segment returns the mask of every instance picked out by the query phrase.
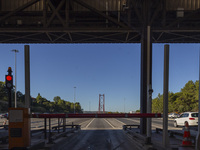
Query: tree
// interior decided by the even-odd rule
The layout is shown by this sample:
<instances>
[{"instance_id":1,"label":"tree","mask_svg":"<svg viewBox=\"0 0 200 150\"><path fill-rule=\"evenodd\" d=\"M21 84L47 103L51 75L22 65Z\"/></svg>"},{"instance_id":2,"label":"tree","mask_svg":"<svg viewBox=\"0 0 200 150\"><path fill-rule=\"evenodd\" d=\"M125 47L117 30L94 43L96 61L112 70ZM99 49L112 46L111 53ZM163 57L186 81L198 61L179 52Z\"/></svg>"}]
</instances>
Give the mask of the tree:
<instances>
[{"instance_id":1,"label":"tree","mask_svg":"<svg viewBox=\"0 0 200 150\"><path fill-rule=\"evenodd\" d=\"M59 103L57 102L62 98L59 96L55 96L57 97L53 97L55 98L53 99L55 103Z\"/></svg>"},{"instance_id":2,"label":"tree","mask_svg":"<svg viewBox=\"0 0 200 150\"><path fill-rule=\"evenodd\" d=\"M63 100L60 96L55 96L52 102L41 96L39 92L35 100L31 104L31 108L33 112L37 112L41 113L45 112L58 113L56 112L65 113L73 113L74 111L74 103L72 103L68 101ZM8 110L8 95L7 90L5 87L5 83L1 81L0 82L0 112L7 112ZM17 91L17 95L18 107L24 107L25 97L26 96L19 91ZM80 103L77 102L75 105L76 111L76 113L82 113L83 110L82 109ZM14 99L14 94L13 96L13 101Z\"/></svg>"},{"instance_id":3,"label":"tree","mask_svg":"<svg viewBox=\"0 0 200 150\"><path fill-rule=\"evenodd\" d=\"M79 102L76 102L75 105L75 109L77 113L82 113L81 106Z\"/></svg>"},{"instance_id":4,"label":"tree","mask_svg":"<svg viewBox=\"0 0 200 150\"><path fill-rule=\"evenodd\" d=\"M71 103L70 108L70 112L73 113L74 111L74 103Z\"/></svg>"},{"instance_id":5,"label":"tree","mask_svg":"<svg viewBox=\"0 0 200 150\"><path fill-rule=\"evenodd\" d=\"M0 82L0 100L7 101L8 101L7 89L5 87L5 83L1 81Z\"/></svg>"},{"instance_id":6,"label":"tree","mask_svg":"<svg viewBox=\"0 0 200 150\"><path fill-rule=\"evenodd\" d=\"M36 101L38 104L42 104L42 97L39 92L37 98L36 96Z\"/></svg>"},{"instance_id":7,"label":"tree","mask_svg":"<svg viewBox=\"0 0 200 150\"><path fill-rule=\"evenodd\" d=\"M140 110L136 110L136 113L140 113Z\"/></svg>"},{"instance_id":8,"label":"tree","mask_svg":"<svg viewBox=\"0 0 200 150\"><path fill-rule=\"evenodd\" d=\"M199 81L195 81L195 83L192 81L188 81L185 85L181 90L180 92L175 93L169 92L168 99L169 97L168 110L170 112L179 112L194 111L198 111L199 87ZM158 94L158 96L152 100L152 112L161 112L162 114L163 104L163 95Z\"/></svg>"}]
</instances>

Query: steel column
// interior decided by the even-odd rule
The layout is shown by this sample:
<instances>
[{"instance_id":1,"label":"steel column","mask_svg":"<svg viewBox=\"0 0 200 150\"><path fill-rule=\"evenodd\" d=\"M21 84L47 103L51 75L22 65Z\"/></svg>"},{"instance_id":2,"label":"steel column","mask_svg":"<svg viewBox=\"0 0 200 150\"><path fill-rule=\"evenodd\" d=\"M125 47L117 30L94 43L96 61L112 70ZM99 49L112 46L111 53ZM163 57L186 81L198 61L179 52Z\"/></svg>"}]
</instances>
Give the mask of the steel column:
<instances>
[{"instance_id":1,"label":"steel column","mask_svg":"<svg viewBox=\"0 0 200 150\"><path fill-rule=\"evenodd\" d=\"M152 91L153 93L152 86L152 50L151 33L151 29L149 25L147 28L147 113L151 113L152 111ZM148 118L147 121L147 131L148 143L151 143L151 132L152 132L151 128L152 122L151 123L151 118Z\"/></svg>"},{"instance_id":2,"label":"steel column","mask_svg":"<svg viewBox=\"0 0 200 150\"><path fill-rule=\"evenodd\" d=\"M198 132L196 138L196 142L195 149L198 150L200 149L200 122L199 120L198 123ZM200 85L199 87L199 101L198 110L198 114L200 113ZM200 80L200 49L199 51L199 82ZM200 115L198 115L198 121L199 119L200 121Z\"/></svg>"},{"instance_id":3,"label":"steel column","mask_svg":"<svg viewBox=\"0 0 200 150\"><path fill-rule=\"evenodd\" d=\"M140 92L140 113L147 113L147 35L146 37L147 33L147 29L143 29L142 35L141 48L141 75ZM142 134L146 134L147 119L145 118L141 118L140 121L140 133Z\"/></svg>"},{"instance_id":4,"label":"steel column","mask_svg":"<svg viewBox=\"0 0 200 150\"><path fill-rule=\"evenodd\" d=\"M30 50L29 45L25 45L24 48L25 48L24 52L25 56L25 108L30 108L30 57L29 52Z\"/></svg>"},{"instance_id":5,"label":"steel column","mask_svg":"<svg viewBox=\"0 0 200 150\"><path fill-rule=\"evenodd\" d=\"M28 108L28 113L29 115L31 114L30 109L30 97L31 99L30 92L30 50L29 45L25 45L24 47L25 63L25 108ZM30 141L29 140L29 145L31 145L31 136L30 138L31 132L31 122L30 117L28 117L27 120L27 124L25 125L26 129L27 127L29 132L25 134L29 134L26 136L29 137Z\"/></svg>"},{"instance_id":6,"label":"steel column","mask_svg":"<svg viewBox=\"0 0 200 150\"><path fill-rule=\"evenodd\" d=\"M141 82L140 89L141 87L140 96L140 112L143 113L147 113L147 83L147 63L148 65L147 58L148 44L148 40L149 40L150 43L150 34L148 39L147 34L148 33L147 31L149 20L149 2L148 0L144 0L143 3L142 8L143 6L142 16L143 22L142 20L141 43ZM146 135L147 131L147 119L145 118L141 118L140 121L140 134L142 134Z\"/></svg>"},{"instance_id":7,"label":"steel column","mask_svg":"<svg viewBox=\"0 0 200 150\"><path fill-rule=\"evenodd\" d=\"M168 128L168 93L169 77L169 45L165 45L164 48L164 79L163 96L163 145L165 148L169 147L169 143Z\"/></svg>"}]
</instances>

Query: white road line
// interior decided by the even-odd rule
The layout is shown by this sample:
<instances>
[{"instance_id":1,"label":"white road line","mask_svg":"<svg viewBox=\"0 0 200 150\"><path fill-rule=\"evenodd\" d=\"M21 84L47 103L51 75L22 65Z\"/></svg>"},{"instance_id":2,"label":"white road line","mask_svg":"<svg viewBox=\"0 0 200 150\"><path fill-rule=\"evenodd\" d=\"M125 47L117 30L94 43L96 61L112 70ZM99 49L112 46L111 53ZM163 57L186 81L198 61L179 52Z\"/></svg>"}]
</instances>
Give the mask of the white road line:
<instances>
[{"instance_id":1,"label":"white road line","mask_svg":"<svg viewBox=\"0 0 200 150\"><path fill-rule=\"evenodd\" d=\"M114 119L123 125L127 125L126 124L122 122L115 118Z\"/></svg>"},{"instance_id":2,"label":"white road line","mask_svg":"<svg viewBox=\"0 0 200 150\"><path fill-rule=\"evenodd\" d=\"M82 129L85 130L121 130L123 128L113 128L115 129L111 128L86 128L88 129L84 128Z\"/></svg>"},{"instance_id":3,"label":"white road line","mask_svg":"<svg viewBox=\"0 0 200 150\"><path fill-rule=\"evenodd\" d=\"M79 124L80 125L81 125L91 120L90 118L89 120L87 120Z\"/></svg>"},{"instance_id":4,"label":"white road line","mask_svg":"<svg viewBox=\"0 0 200 150\"><path fill-rule=\"evenodd\" d=\"M135 120L127 118L123 118L134 122L140 123L140 121L139 120Z\"/></svg>"},{"instance_id":5,"label":"white road line","mask_svg":"<svg viewBox=\"0 0 200 150\"><path fill-rule=\"evenodd\" d=\"M164 125L152 122L152 128L162 128L163 126ZM140 121L127 118L124 118L131 121L140 123ZM178 128L168 127L169 130L177 129Z\"/></svg>"},{"instance_id":6,"label":"white road line","mask_svg":"<svg viewBox=\"0 0 200 150\"><path fill-rule=\"evenodd\" d=\"M109 120L103 119L113 128L116 128L109 122L107 121Z\"/></svg>"},{"instance_id":7,"label":"white road line","mask_svg":"<svg viewBox=\"0 0 200 150\"><path fill-rule=\"evenodd\" d=\"M93 122L95 118L93 118L85 128L89 128L87 127Z\"/></svg>"}]
</instances>

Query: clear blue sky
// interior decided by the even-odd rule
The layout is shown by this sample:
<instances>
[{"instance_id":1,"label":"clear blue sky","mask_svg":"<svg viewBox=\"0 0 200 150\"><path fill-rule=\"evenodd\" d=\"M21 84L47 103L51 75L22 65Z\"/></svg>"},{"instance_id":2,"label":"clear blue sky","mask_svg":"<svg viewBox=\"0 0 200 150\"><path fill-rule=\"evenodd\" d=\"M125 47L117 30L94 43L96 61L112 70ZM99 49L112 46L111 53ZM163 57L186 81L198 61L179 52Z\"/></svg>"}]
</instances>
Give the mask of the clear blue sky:
<instances>
[{"instance_id":1,"label":"clear blue sky","mask_svg":"<svg viewBox=\"0 0 200 150\"><path fill-rule=\"evenodd\" d=\"M74 98L74 86L76 86L76 100L79 101L84 110L89 110L89 102L91 110L98 110L98 106L99 94L105 94L105 105L106 111L115 111L124 112L124 101L125 103L125 111L136 110L140 108L140 44L30 44L30 56L31 90L31 97L37 97L38 93L49 100L52 101L55 96L60 96L62 99L73 102ZM170 55L169 90L173 92L179 92L189 80L195 81L199 79L199 52L200 44L170 44ZM13 74L14 72L14 52L11 52L12 49L18 49L20 53L17 53L17 90L21 91L24 95L24 44L0 44L0 81L4 81L9 66L13 67ZM153 98L155 98L159 93L163 94L163 72L164 50L164 44L153 44L153 91L154 89Z\"/></svg>"}]
</instances>

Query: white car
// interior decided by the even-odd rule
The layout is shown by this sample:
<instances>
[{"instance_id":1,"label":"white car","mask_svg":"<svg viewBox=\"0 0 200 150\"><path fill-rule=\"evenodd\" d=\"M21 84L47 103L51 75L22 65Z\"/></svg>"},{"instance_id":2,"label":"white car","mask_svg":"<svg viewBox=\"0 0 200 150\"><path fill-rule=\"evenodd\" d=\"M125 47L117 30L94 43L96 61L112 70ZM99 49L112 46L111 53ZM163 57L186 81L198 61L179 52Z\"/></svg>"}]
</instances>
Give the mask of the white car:
<instances>
[{"instance_id":1,"label":"white car","mask_svg":"<svg viewBox=\"0 0 200 150\"><path fill-rule=\"evenodd\" d=\"M174 127L183 126L185 126L185 122L187 121L190 127L191 126L197 126L198 124L198 112L185 112L181 114L180 117L176 118L174 121Z\"/></svg>"},{"instance_id":2,"label":"white car","mask_svg":"<svg viewBox=\"0 0 200 150\"><path fill-rule=\"evenodd\" d=\"M178 116L178 114L176 113L171 113L167 116L170 118L177 118Z\"/></svg>"}]
</instances>

